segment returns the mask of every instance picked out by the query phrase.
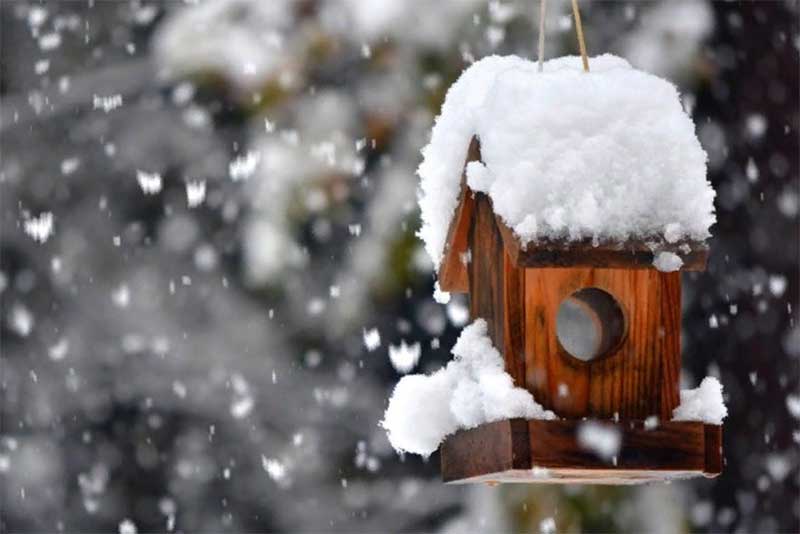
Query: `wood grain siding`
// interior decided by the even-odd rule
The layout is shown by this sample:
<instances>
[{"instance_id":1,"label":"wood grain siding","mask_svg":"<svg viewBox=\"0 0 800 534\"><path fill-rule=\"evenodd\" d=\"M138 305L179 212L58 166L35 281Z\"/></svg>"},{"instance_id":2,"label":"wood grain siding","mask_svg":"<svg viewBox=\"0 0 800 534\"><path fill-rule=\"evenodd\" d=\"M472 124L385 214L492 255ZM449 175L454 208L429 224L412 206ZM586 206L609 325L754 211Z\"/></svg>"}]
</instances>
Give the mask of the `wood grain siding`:
<instances>
[{"instance_id":1,"label":"wood grain siding","mask_svg":"<svg viewBox=\"0 0 800 534\"><path fill-rule=\"evenodd\" d=\"M468 152L462 173L460 191L456 210L450 222L443 255L438 274L439 283L442 290L450 292L461 293L467 292L469 287L468 274L468 268L463 259L469 256L470 246L470 232L475 204L473 194L466 184L466 166L468 162L480 160L480 148L477 139L473 138L468 148Z\"/></svg>"},{"instance_id":2,"label":"wood grain siding","mask_svg":"<svg viewBox=\"0 0 800 534\"><path fill-rule=\"evenodd\" d=\"M563 417L584 417L640 419L655 415L667 422L679 401L680 344L680 274L645 270L576 268L525 269L525 384L539 402ZM560 302L574 292L585 287L596 287L610 293L618 302L626 315L626 332L618 348L603 358L585 362L570 356L559 343L556 334L556 316Z\"/></svg>"},{"instance_id":3,"label":"wood grain siding","mask_svg":"<svg viewBox=\"0 0 800 534\"><path fill-rule=\"evenodd\" d=\"M502 253L503 260L504 276L503 294L505 315L503 324L504 332L504 356L507 372L513 377L516 386L525 387L525 367L526 363L525 352L525 277L524 270L517 268L512 261L507 252Z\"/></svg>"},{"instance_id":4,"label":"wood grain siding","mask_svg":"<svg viewBox=\"0 0 800 534\"><path fill-rule=\"evenodd\" d=\"M524 273L513 265L504 248L501 236L495 223L491 202L485 194L479 192L475 197L474 217L470 233L470 243L472 243L472 258L469 267L470 316L473 320L479 318L485 319L488 324L488 333L494 345L504 357L505 367L517 385L523 386L525 381L524 316Z\"/></svg>"}]
</instances>

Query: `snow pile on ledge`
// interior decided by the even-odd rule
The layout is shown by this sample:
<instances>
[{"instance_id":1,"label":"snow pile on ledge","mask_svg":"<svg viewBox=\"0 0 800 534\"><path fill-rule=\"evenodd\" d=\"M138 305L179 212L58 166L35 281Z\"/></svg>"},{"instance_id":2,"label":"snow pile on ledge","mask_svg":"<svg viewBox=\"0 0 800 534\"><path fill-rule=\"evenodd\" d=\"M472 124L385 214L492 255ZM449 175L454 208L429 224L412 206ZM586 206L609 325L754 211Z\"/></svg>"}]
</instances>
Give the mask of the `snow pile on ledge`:
<instances>
[{"instance_id":1,"label":"snow pile on ledge","mask_svg":"<svg viewBox=\"0 0 800 534\"><path fill-rule=\"evenodd\" d=\"M656 254L652 263L656 268L658 270L662 272L673 272L679 270L683 264L683 260L675 253L667 251L661 251Z\"/></svg>"},{"instance_id":2,"label":"snow pile on ledge","mask_svg":"<svg viewBox=\"0 0 800 534\"><path fill-rule=\"evenodd\" d=\"M673 421L696 421L710 424L721 425L728 412L723 399L721 383L715 378L710 376L704 378L698 388L680 391L680 404L673 412Z\"/></svg>"},{"instance_id":3,"label":"snow pile on ledge","mask_svg":"<svg viewBox=\"0 0 800 534\"><path fill-rule=\"evenodd\" d=\"M487 335L487 323L481 318L464 329L452 350L455 358L444 368L430 375L409 375L401 379L395 388L381 425L387 430L389 441L398 452L407 452L427 456L434 452L446 436L462 428L472 428L484 423L511 418L554 419L555 415L537 403L528 391L514 386L511 376L505 372L503 359Z\"/></svg>"},{"instance_id":4,"label":"snow pile on ledge","mask_svg":"<svg viewBox=\"0 0 800 534\"><path fill-rule=\"evenodd\" d=\"M489 56L469 66L449 90L418 171L421 181L420 203L423 225L419 233L437 269L443 253L448 227L456 207L462 169L471 137L476 134L481 142L482 162L470 165L467 182L471 189L489 194L495 210L524 244L543 238L576 240L590 237L598 241L637 238L674 243L681 239L703 240L709 236L709 226L715 222L713 202L715 194L706 178L706 154L698 142L693 122L683 110L677 90L670 82L632 68L625 60L608 54L590 59L591 72L583 73L579 57L563 57L546 62L542 74L535 63L515 56Z\"/></svg>"}]
</instances>

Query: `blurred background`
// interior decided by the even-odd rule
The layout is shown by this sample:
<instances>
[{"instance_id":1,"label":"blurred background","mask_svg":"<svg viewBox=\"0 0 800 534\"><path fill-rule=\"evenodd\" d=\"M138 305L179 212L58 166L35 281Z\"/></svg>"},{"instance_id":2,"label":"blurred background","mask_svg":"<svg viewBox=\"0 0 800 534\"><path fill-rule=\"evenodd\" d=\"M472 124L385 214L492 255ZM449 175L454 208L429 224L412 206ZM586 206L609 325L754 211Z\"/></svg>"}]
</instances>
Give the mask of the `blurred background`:
<instances>
[{"instance_id":1,"label":"blurred background","mask_svg":"<svg viewBox=\"0 0 800 534\"><path fill-rule=\"evenodd\" d=\"M800 437L798 274L800 192L798 188L798 1L710 2L700 0L581 2L589 54L611 52L677 84L709 157L709 176L718 193L708 272L684 274L683 383L693 388L706 373L722 379L730 413L724 428L725 469L720 478L641 487L445 486L440 482L437 457L397 456L378 424L398 374L388 355L391 348L419 358L416 373L442 367L468 313L463 297L441 306L432 299L433 269L417 238L416 167L447 88L469 63L493 53L535 58L539 2L502 0L1 1L0 6L0 227L0 388L0 532L156 532L332 531L547 532L796 532L800 527L798 448ZM568 0L548 1L546 56L577 53Z\"/></svg>"}]
</instances>

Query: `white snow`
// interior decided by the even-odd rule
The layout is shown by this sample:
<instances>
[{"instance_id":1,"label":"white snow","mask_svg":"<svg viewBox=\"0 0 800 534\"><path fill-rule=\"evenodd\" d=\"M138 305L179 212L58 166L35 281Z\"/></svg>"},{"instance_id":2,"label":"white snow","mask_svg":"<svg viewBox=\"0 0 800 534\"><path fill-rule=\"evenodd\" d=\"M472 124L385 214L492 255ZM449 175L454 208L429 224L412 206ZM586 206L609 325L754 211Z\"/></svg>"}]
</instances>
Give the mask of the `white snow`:
<instances>
[{"instance_id":1,"label":"white snow","mask_svg":"<svg viewBox=\"0 0 800 534\"><path fill-rule=\"evenodd\" d=\"M57 48L61 45L62 41L61 35L55 32L51 32L43 35L40 37L38 42L39 46L42 51L49 51Z\"/></svg>"},{"instance_id":2,"label":"white snow","mask_svg":"<svg viewBox=\"0 0 800 534\"><path fill-rule=\"evenodd\" d=\"M412 370L418 363L421 353L421 344L417 342L411 345L406 344L405 340L401 340L400 346L389 345L388 351L391 364L398 373L402 374L406 374Z\"/></svg>"},{"instance_id":3,"label":"white snow","mask_svg":"<svg viewBox=\"0 0 800 534\"><path fill-rule=\"evenodd\" d=\"M244 155L238 157L231 161L229 165L229 174L232 180L237 181L249 178L255 171L261 158L258 152L249 152Z\"/></svg>"},{"instance_id":4,"label":"white snow","mask_svg":"<svg viewBox=\"0 0 800 534\"><path fill-rule=\"evenodd\" d=\"M652 415L647 417L644 421L644 426L645 430L653 430L658 428L660 422L658 416Z\"/></svg>"},{"instance_id":5,"label":"white snow","mask_svg":"<svg viewBox=\"0 0 800 534\"><path fill-rule=\"evenodd\" d=\"M129 519L123 519L119 524L118 530L119 534L137 534L137 528L135 524Z\"/></svg>"},{"instance_id":6,"label":"white snow","mask_svg":"<svg viewBox=\"0 0 800 534\"><path fill-rule=\"evenodd\" d=\"M587 421L580 424L577 434L577 438L579 446L584 449L592 452L604 460L611 461L619 453L622 437L619 429L613 426L607 425L594 421Z\"/></svg>"},{"instance_id":7,"label":"white snow","mask_svg":"<svg viewBox=\"0 0 800 534\"><path fill-rule=\"evenodd\" d=\"M400 41L406 46L442 50L452 46L461 24L474 14L486 9L485 1L479 0L444 1L438 0L413 0L414 9L408 9L409 4L392 0L340 0L320 3L320 21L328 32L359 43L368 42Z\"/></svg>"},{"instance_id":8,"label":"white snow","mask_svg":"<svg viewBox=\"0 0 800 534\"><path fill-rule=\"evenodd\" d=\"M206 182L202 180L198 181L191 181L186 183L186 189L187 203L190 208L197 207L204 202L206 194Z\"/></svg>"},{"instance_id":9,"label":"white snow","mask_svg":"<svg viewBox=\"0 0 800 534\"><path fill-rule=\"evenodd\" d=\"M707 376L702 381L699 387L691 390L681 390L680 395L680 405L673 412L673 421L697 421L709 424L721 425L728 412L722 396L722 385L716 377Z\"/></svg>"},{"instance_id":10,"label":"white snow","mask_svg":"<svg viewBox=\"0 0 800 534\"><path fill-rule=\"evenodd\" d=\"M455 357L446 367L430 375L409 375L401 379L395 388L381 424L386 429L390 443L399 452L407 452L427 456L434 452L445 437L461 428L471 428L487 422L517 417L532 419L554 419L555 415L537 403L528 391L514 386L511 376L505 372L503 359L488 337L486 320L478 319L464 329L452 350Z\"/></svg>"},{"instance_id":11,"label":"white snow","mask_svg":"<svg viewBox=\"0 0 800 534\"><path fill-rule=\"evenodd\" d=\"M461 327L467 323L469 319L469 309L467 305L460 301L451 301L447 306L447 317L454 326Z\"/></svg>"},{"instance_id":12,"label":"white snow","mask_svg":"<svg viewBox=\"0 0 800 534\"><path fill-rule=\"evenodd\" d=\"M772 295L776 297L780 297L784 294L787 287L787 280L785 276L779 275L770 275L769 280L769 288Z\"/></svg>"},{"instance_id":13,"label":"white snow","mask_svg":"<svg viewBox=\"0 0 800 534\"><path fill-rule=\"evenodd\" d=\"M111 297L112 301L117 307L121 308L125 308L129 305L130 301L130 289L126 284L122 284L112 291Z\"/></svg>"},{"instance_id":14,"label":"white snow","mask_svg":"<svg viewBox=\"0 0 800 534\"><path fill-rule=\"evenodd\" d=\"M29 336L33 329L35 324L35 319L33 314L27 307L20 303L15 303L10 310L8 318L8 325L12 331L22 337L26 337Z\"/></svg>"},{"instance_id":15,"label":"white snow","mask_svg":"<svg viewBox=\"0 0 800 534\"><path fill-rule=\"evenodd\" d=\"M70 175L76 171L80 164L80 158L76 157L72 157L62 160L60 166L60 170L63 175Z\"/></svg>"},{"instance_id":16,"label":"white snow","mask_svg":"<svg viewBox=\"0 0 800 534\"><path fill-rule=\"evenodd\" d=\"M434 290L433 295L434 301L440 304L449 304L451 297L451 293L441 290L440 284L438 280L434 283Z\"/></svg>"},{"instance_id":17,"label":"white snow","mask_svg":"<svg viewBox=\"0 0 800 534\"><path fill-rule=\"evenodd\" d=\"M55 361L59 361L64 359L67 354L69 350L69 342L67 338L61 338L53 345L48 348L48 354L51 360Z\"/></svg>"},{"instance_id":18,"label":"white snow","mask_svg":"<svg viewBox=\"0 0 800 534\"><path fill-rule=\"evenodd\" d=\"M672 0L668 2L641 3L643 14L638 25L629 32L622 32L618 48L627 59L636 67L658 75L688 79L692 78L692 71L697 68L697 59L704 41L714 31L714 16L712 7L708 3L691 0ZM668 49L670 53L663 53Z\"/></svg>"},{"instance_id":19,"label":"white snow","mask_svg":"<svg viewBox=\"0 0 800 534\"><path fill-rule=\"evenodd\" d=\"M137 170L137 181L144 194L150 195L159 193L162 190L163 184L161 175L157 173L149 173L141 170Z\"/></svg>"},{"instance_id":20,"label":"white snow","mask_svg":"<svg viewBox=\"0 0 800 534\"><path fill-rule=\"evenodd\" d=\"M53 233L54 226L53 223L53 214L50 212L43 212L37 217L32 217L25 220L23 225L25 233L35 241L42 243L46 242Z\"/></svg>"},{"instance_id":21,"label":"white snow","mask_svg":"<svg viewBox=\"0 0 800 534\"><path fill-rule=\"evenodd\" d=\"M279 459L268 458L264 455L262 455L262 466L269 476L272 479L277 482L284 479L287 473L286 467Z\"/></svg>"},{"instance_id":22,"label":"white snow","mask_svg":"<svg viewBox=\"0 0 800 534\"><path fill-rule=\"evenodd\" d=\"M557 526L555 521L553 517L547 517L540 521L539 526L539 530L540 534L555 534L557 531Z\"/></svg>"},{"instance_id":23,"label":"white snow","mask_svg":"<svg viewBox=\"0 0 800 534\"><path fill-rule=\"evenodd\" d=\"M289 32L294 19L294 2L287 0L273 0L262 2L254 2L250 0L227 0L201 3L197 5L173 10L159 26L153 41L153 50L164 75L173 78L194 74L213 73L221 75L240 93L256 90L269 80L280 77L282 68L291 63L290 52L283 36Z\"/></svg>"},{"instance_id":24,"label":"white snow","mask_svg":"<svg viewBox=\"0 0 800 534\"><path fill-rule=\"evenodd\" d=\"M93 109L102 109L106 113L107 113L123 105L123 98L121 94L118 94L106 96L94 95L93 96Z\"/></svg>"},{"instance_id":25,"label":"white snow","mask_svg":"<svg viewBox=\"0 0 800 534\"><path fill-rule=\"evenodd\" d=\"M370 353L371 352L379 347L381 343L380 333L377 328L373 328L369 330L363 329L363 337L364 345Z\"/></svg>"},{"instance_id":26,"label":"white snow","mask_svg":"<svg viewBox=\"0 0 800 534\"><path fill-rule=\"evenodd\" d=\"M786 404L787 408L792 416L797 419L800 419L800 395L790 395L792 394L786 396Z\"/></svg>"},{"instance_id":27,"label":"white snow","mask_svg":"<svg viewBox=\"0 0 800 534\"><path fill-rule=\"evenodd\" d=\"M675 253L667 251L661 251L656 254L652 263L656 268L658 270L664 272L671 272L679 270L683 264L683 260Z\"/></svg>"},{"instance_id":28,"label":"white snow","mask_svg":"<svg viewBox=\"0 0 800 534\"><path fill-rule=\"evenodd\" d=\"M753 139L761 138L765 133L768 127L768 123L764 115L756 113L752 113L746 119L746 125L745 125L748 135Z\"/></svg>"},{"instance_id":29,"label":"white snow","mask_svg":"<svg viewBox=\"0 0 800 534\"><path fill-rule=\"evenodd\" d=\"M540 74L535 63L515 56L490 56L471 65L449 90L418 169L421 180L420 204L423 224L419 233L437 269L440 263L451 218L457 205L461 173L472 135L480 137L483 166L475 164L468 167L468 186L491 196L495 210L525 244L542 238L575 240L589 238L599 241L616 241L640 237L653 241L686 239L703 240L709 236L709 227L715 220L713 202L715 194L706 178L706 155L697 138L693 122L684 111L676 88L669 82L631 67L625 60L609 55L590 58L591 72L582 72L579 57L563 57L546 62Z\"/></svg>"},{"instance_id":30,"label":"white snow","mask_svg":"<svg viewBox=\"0 0 800 534\"><path fill-rule=\"evenodd\" d=\"M230 382L233 390L233 396L230 408L230 412L233 417L237 419L241 419L248 416L251 412L255 404L249 385L242 375L238 373L232 374Z\"/></svg>"}]
</instances>

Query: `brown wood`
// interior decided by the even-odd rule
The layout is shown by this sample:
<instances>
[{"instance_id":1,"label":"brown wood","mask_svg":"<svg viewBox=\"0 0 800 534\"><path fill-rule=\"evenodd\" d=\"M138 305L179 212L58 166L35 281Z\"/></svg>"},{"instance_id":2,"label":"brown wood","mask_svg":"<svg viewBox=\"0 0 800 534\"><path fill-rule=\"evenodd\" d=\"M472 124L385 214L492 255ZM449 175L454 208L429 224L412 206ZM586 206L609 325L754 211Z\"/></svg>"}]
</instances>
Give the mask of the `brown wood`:
<instances>
[{"instance_id":1,"label":"brown wood","mask_svg":"<svg viewBox=\"0 0 800 534\"><path fill-rule=\"evenodd\" d=\"M601 243L597 246L590 242L541 241L524 247L494 211L489 197L482 193L473 194L466 184L466 163L481 160L479 142L473 137L466 158L457 208L451 221L438 278L443 291L470 293L470 317L486 319L490 338L504 358L505 367L517 385L528 389L541 404L567 419L552 421L505 420L451 435L441 446L442 474L447 482L554 482L626 484L703 475L716 476L722 471L722 427L689 422L670 422L672 412L679 402L681 292L680 272L662 273L653 267L653 250L676 252L683 260L682 270L704 270L709 250L704 242L664 243L662 239ZM596 287L613 295L626 318L623 337L608 335L607 354L586 363L568 354L556 336L556 317L560 303L578 289ZM613 464L580 447L575 434L584 417L623 420L613 424L622 434L622 448ZM603 325L609 314L591 302L584 303L597 312L590 317ZM647 431L641 421L654 414L663 423Z\"/></svg>"},{"instance_id":2,"label":"brown wood","mask_svg":"<svg viewBox=\"0 0 800 534\"><path fill-rule=\"evenodd\" d=\"M446 439L441 448L441 466L443 479L447 482L533 482L626 484L698 476L714 476L719 473L722 454L718 439L720 427L696 422L664 422L653 429L647 430L642 421L602 422L621 433L621 448L615 460L604 459L581 447L576 437L582 420L560 420L548 421L513 419L484 424L474 429L460 431Z\"/></svg>"},{"instance_id":3,"label":"brown wood","mask_svg":"<svg viewBox=\"0 0 800 534\"><path fill-rule=\"evenodd\" d=\"M666 243L658 235L649 240L640 239L594 244L590 238L574 242L562 240L542 240L523 247L511 229L497 215L496 220L506 248L515 266L527 268L552 267L585 267L647 269L655 270L653 250L673 252L683 259L682 271L705 271L708 255L707 243L694 241L682 241L675 243ZM689 246L689 253L683 250Z\"/></svg>"},{"instance_id":4,"label":"brown wood","mask_svg":"<svg viewBox=\"0 0 800 534\"><path fill-rule=\"evenodd\" d=\"M588 417L634 419L644 419L652 415L668 421L679 401L680 343L680 274L645 270L577 268L525 269L525 383L538 402L564 417ZM556 316L561 302L574 292L586 287L595 287L608 292L616 299L626 316L626 331L618 348L606 357L586 362L573 358L561 345L556 336Z\"/></svg>"},{"instance_id":5,"label":"brown wood","mask_svg":"<svg viewBox=\"0 0 800 534\"><path fill-rule=\"evenodd\" d=\"M527 421L519 418L480 426L467 432L460 432L447 440L441 449L440 459L442 474L446 473L445 482L474 476L477 472L489 472L497 470L528 469L531 464Z\"/></svg>"},{"instance_id":6,"label":"brown wood","mask_svg":"<svg viewBox=\"0 0 800 534\"><path fill-rule=\"evenodd\" d=\"M706 476L712 477L721 474L723 466L722 441L722 426L716 425L705 425L706 457Z\"/></svg>"},{"instance_id":7,"label":"brown wood","mask_svg":"<svg viewBox=\"0 0 800 534\"><path fill-rule=\"evenodd\" d=\"M471 190L466 186L466 166L468 162L480 160L480 150L478 141L474 136L469 146L462 176L459 197L457 207L449 226L444 253L438 274L440 288L444 291L459 293L464 293L468 291L469 287L467 266L464 260L470 256L470 246L469 237L474 208L474 196Z\"/></svg>"},{"instance_id":8,"label":"brown wood","mask_svg":"<svg viewBox=\"0 0 800 534\"><path fill-rule=\"evenodd\" d=\"M502 289L504 302L503 303L504 312L503 331L505 368L514 380L516 386L525 387L525 367L526 363L525 354L525 276L524 271L515 267L507 253L503 251L504 285Z\"/></svg>"},{"instance_id":9,"label":"brown wood","mask_svg":"<svg viewBox=\"0 0 800 534\"><path fill-rule=\"evenodd\" d=\"M498 351L503 355L506 369L518 385L522 386L525 382L524 333L524 273L512 265L505 251L497 228L489 199L484 193L478 193L475 197L474 215L469 238L472 250L472 260L468 267L470 302L470 316L472 320L480 318L485 319L488 325L488 333Z\"/></svg>"}]
</instances>

